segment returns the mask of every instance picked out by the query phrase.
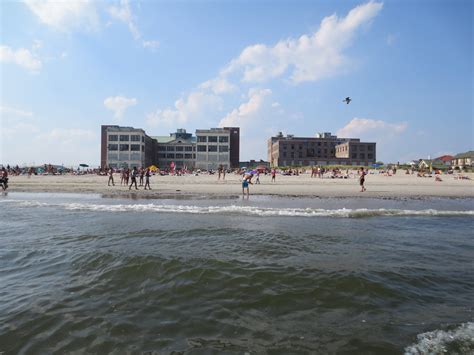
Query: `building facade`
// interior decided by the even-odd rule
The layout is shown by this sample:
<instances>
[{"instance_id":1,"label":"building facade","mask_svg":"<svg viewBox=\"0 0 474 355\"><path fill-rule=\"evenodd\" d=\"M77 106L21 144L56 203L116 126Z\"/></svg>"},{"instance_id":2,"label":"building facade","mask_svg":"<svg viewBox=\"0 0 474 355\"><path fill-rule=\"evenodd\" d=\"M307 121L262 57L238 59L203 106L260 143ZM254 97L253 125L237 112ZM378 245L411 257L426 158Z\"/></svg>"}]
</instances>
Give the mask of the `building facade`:
<instances>
[{"instance_id":1,"label":"building facade","mask_svg":"<svg viewBox=\"0 0 474 355\"><path fill-rule=\"evenodd\" d=\"M268 140L268 160L272 166L301 166L324 165L338 165L367 166L376 163L376 143L361 142L359 138L340 138L328 132L320 133L315 137L295 137L292 135L283 136L280 131L280 134Z\"/></svg>"},{"instance_id":2,"label":"building facade","mask_svg":"<svg viewBox=\"0 0 474 355\"><path fill-rule=\"evenodd\" d=\"M125 127L106 125L108 126L102 126L101 143L101 165L102 167L106 166L115 168L128 167L130 168L135 167L145 166L149 161L146 160L145 147L146 135L144 130L131 127Z\"/></svg>"},{"instance_id":3,"label":"building facade","mask_svg":"<svg viewBox=\"0 0 474 355\"><path fill-rule=\"evenodd\" d=\"M225 169L238 167L240 155L240 129L236 127L215 128L207 129L197 129L195 137L184 129L179 129L168 136L147 136L144 130L127 127L104 125L102 129L101 166L118 168L155 165L163 169L170 168L174 163L174 169L197 169L214 170L222 165Z\"/></svg>"}]
</instances>

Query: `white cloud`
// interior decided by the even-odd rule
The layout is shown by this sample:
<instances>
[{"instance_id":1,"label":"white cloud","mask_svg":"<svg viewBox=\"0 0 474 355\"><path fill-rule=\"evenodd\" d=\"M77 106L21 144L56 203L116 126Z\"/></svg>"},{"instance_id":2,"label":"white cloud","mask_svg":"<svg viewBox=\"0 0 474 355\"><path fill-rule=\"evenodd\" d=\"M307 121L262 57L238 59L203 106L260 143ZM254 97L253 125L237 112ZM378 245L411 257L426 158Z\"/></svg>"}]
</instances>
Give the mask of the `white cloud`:
<instances>
[{"instance_id":1,"label":"white cloud","mask_svg":"<svg viewBox=\"0 0 474 355\"><path fill-rule=\"evenodd\" d=\"M273 102L271 106L274 108L277 108L281 106L279 102Z\"/></svg>"},{"instance_id":2,"label":"white cloud","mask_svg":"<svg viewBox=\"0 0 474 355\"><path fill-rule=\"evenodd\" d=\"M215 94L219 95L220 94L224 94L233 92L237 90L237 87L228 81L226 78L222 77L217 77L217 78L209 80L203 83L199 86L199 88L212 90Z\"/></svg>"},{"instance_id":3,"label":"white cloud","mask_svg":"<svg viewBox=\"0 0 474 355\"><path fill-rule=\"evenodd\" d=\"M104 106L108 109L114 111L114 116L118 121L122 118L124 113L128 107L133 106L137 104L137 99L135 98L127 98L123 96L116 96L114 97L109 97L104 100Z\"/></svg>"},{"instance_id":4,"label":"white cloud","mask_svg":"<svg viewBox=\"0 0 474 355\"><path fill-rule=\"evenodd\" d=\"M143 40L142 43L143 47L146 48L151 49L153 51L157 49L159 47L160 43L159 41L155 40Z\"/></svg>"},{"instance_id":5,"label":"white cloud","mask_svg":"<svg viewBox=\"0 0 474 355\"><path fill-rule=\"evenodd\" d=\"M99 19L96 7L94 2L89 0L73 1L43 0L26 0L25 2L29 9L45 24L57 30L66 32L75 29L81 29L92 30L98 28L99 24Z\"/></svg>"},{"instance_id":6,"label":"white cloud","mask_svg":"<svg viewBox=\"0 0 474 355\"><path fill-rule=\"evenodd\" d=\"M352 138L357 137L375 139L379 140L403 133L408 126L406 122L391 123L381 120L377 120L362 118L353 118L347 125L337 131L337 136L344 138Z\"/></svg>"},{"instance_id":7,"label":"white cloud","mask_svg":"<svg viewBox=\"0 0 474 355\"><path fill-rule=\"evenodd\" d=\"M249 100L245 103L241 104L237 109L235 109L229 113L220 121L219 126L222 127L230 127L234 126L243 127L247 126L255 119L257 119L259 113L263 107L265 102L265 98L273 92L269 89L250 89L249 92Z\"/></svg>"},{"instance_id":8,"label":"white cloud","mask_svg":"<svg viewBox=\"0 0 474 355\"><path fill-rule=\"evenodd\" d=\"M290 69L290 79L294 84L306 81L313 81L334 75L343 70L347 62L343 52L351 43L358 29L370 23L383 7L383 3L370 2L353 8L343 19L334 14L323 19L319 28L314 34L304 35L297 39L282 40L273 46L258 44L247 47L241 53L239 57L231 61L229 65L220 74L225 75L237 72L243 71L243 82L261 82L281 76Z\"/></svg>"},{"instance_id":9,"label":"white cloud","mask_svg":"<svg viewBox=\"0 0 474 355\"><path fill-rule=\"evenodd\" d=\"M0 113L2 117L2 118L7 115L11 115L23 117L31 117L33 116L33 112L29 111L26 111L22 109L15 108L3 106L0 106Z\"/></svg>"},{"instance_id":10,"label":"white cloud","mask_svg":"<svg viewBox=\"0 0 474 355\"><path fill-rule=\"evenodd\" d=\"M110 15L114 18L126 24L128 27L135 41L140 42L143 48L151 49L152 51L156 50L160 46L160 42L156 40L146 40L142 39L142 35L138 29L135 18L131 10L130 5L128 0L121 0L120 5L114 6L110 6L108 9Z\"/></svg>"},{"instance_id":11,"label":"white cloud","mask_svg":"<svg viewBox=\"0 0 474 355\"><path fill-rule=\"evenodd\" d=\"M206 115L222 109L222 99L218 96L212 94L208 94L198 91L196 91L189 94L186 99L180 99L175 102L174 108L168 108L147 114L146 118L147 122L150 126L157 126L161 124L169 126L174 126L186 123L191 119L195 120L199 119L206 118Z\"/></svg>"},{"instance_id":12,"label":"white cloud","mask_svg":"<svg viewBox=\"0 0 474 355\"><path fill-rule=\"evenodd\" d=\"M15 50L8 46L0 45L0 61L8 63L14 63L19 66L23 67L32 72L38 72L42 67L42 62L34 53L27 49L23 48L17 49Z\"/></svg>"},{"instance_id":13,"label":"white cloud","mask_svg":"<svg viewBox=\"0 0 474 355\"><path fill-rule=\"evenodd\" d=\"M66 128L68 129L60 128L55 128L47 133L41 134L36 137L40 140L45 140L51 142L59 144L69 144L93 140L97 138L97 133L90 130L86 130L78 128Z\"/></svg>"}]
</instances>

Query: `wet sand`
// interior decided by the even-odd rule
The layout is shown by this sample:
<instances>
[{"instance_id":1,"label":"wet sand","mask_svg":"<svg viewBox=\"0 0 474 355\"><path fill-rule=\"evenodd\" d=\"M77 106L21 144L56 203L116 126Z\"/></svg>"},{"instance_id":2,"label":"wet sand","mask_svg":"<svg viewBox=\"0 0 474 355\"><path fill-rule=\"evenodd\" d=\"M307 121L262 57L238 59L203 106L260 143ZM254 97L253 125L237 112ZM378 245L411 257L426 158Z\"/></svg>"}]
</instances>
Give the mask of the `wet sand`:
<instances>
[{"instance_id":1,"label":"wet sand","mask_svg":"<svg viewBox=\"0 0 474 355\"><path fill-rule=\"evenodd\" d=\"M357 175L347 179L311 178L309 173L298 176L287 176L277 175L276 182L272 184L270 175L260 177L261 184L256 184L253 178L254 185L250 185L250 195L300 196L305 197L357 197L392 198L450 197L465 198L474 198L474 173L464 174L472 180L460 180L451 175L442 175L443 182L437 182L434 177L423 178L401 172L394 176L387 176L375 174L369 174L366 178L366 192L361 193ZM10 176L8 192L45 192L68 193L94 193L117 197L130 195L147 198L162 197L164 195L177 196L190 196L195 195L213 197L239 196L242 192L240 175L227 174L224 180L219 181L217 175L159 176L152 176L150 180L152 191L146 190L139 186L139 191L120 185L120 176L115 174L115 186L107 186L108 177L94 175L30 176Z\"/></svg>"}]
</instances>

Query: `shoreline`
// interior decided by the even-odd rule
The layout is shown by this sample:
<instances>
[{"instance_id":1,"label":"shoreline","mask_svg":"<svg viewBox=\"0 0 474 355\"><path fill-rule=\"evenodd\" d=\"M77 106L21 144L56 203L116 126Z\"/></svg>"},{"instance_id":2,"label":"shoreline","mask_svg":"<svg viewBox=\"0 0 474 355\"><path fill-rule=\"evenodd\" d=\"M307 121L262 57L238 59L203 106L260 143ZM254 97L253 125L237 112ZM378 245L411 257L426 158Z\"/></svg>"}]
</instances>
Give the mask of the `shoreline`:
<instances>
[{"instance_id":1,"label":"shoreline","mask_svg":"<svg viewBox=\"0 0 474 355\"><path fill-rule=\"evenodd\" d=\"M298 176L277 176L277 183L271 183L269 176L260 176L261 184L250 185L250 196L263 196L289 198L360 198L393 199L457 198L474 198L474 173L464 174L472 180L456 180L453 176L442 175L443 182L437 182L432 178L420 178L413 175L405 175L387 176L371 174L366 179L367 192L360 192L357 176L347 179L311 178L309 173ZM115 175L116 186L107 186L108 177L95 175L72 175L28 176L10 176L8 192L99 194L104 197L113 198L152 199L187 199L205 198L210 199L231 199L241 197L242 193L240 175L226 175L226 180L218 182L216 175L184 176L154 176L150 178L152 190L130 190L124 185L120 186L119 176Z\"/></svg>"}]
</instances>

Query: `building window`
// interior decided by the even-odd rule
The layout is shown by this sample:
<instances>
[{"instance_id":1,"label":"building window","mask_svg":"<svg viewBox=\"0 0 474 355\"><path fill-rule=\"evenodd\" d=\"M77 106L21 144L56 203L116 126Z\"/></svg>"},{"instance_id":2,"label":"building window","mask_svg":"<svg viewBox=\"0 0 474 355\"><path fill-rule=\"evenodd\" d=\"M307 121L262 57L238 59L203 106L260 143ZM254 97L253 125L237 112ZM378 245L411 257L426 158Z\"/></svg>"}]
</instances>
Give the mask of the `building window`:
<instances>
[{"instance_id":1,"label":"building window","mask_svg":"<svg viewBox=\"0 0 474 355\"><path fill-rule=\"evenodd\" d=\"M228 136L219 136L219 143L228 143Z\"/></svg>"},{"instance_id":2,"label":"building window","mask_svg":"<svg viewBox=\"0 0 474 355\"><path fill-rule=\"evenodd\" d=\"M291 158L294 158L294 152L291 152Z\"/></svg>"},{"instance_id":3,"label":"building window","mask_svg":"<svg viewBox=\"0 0 474 355\"><path fill-rule=\"evenodd\" d=\"M185 147L185 151L193 151L193 147L191 146L185 146L184 149Z\"/></svg>"},{"instance_id":4,"label":"building window","mask_svg":"<svg viewBox=\"0 0 474 355\"><path fill-rule=\"evenodd\" d=\"M287 145L282 145L283 149L286 150L287 149Z\"/></svg>"},{"instance_id":5,"label":"building window","mask_svg":"<svg viewBox=\"0 0 474 355\"><path fill-rule=\"evenodd\" d=\"M299 149L302 150L303 149L303 145L299 145Z\"/></svg>"},{"instance_id":6,"label":"building window","mask_svg":"<svg viewBox=\"0 0 474 355\"><path fill-rule=\"evenodd\" d=\"M183 151L184 149L184 147L182 146L176 146L176 151Z\"/></svg>"},{"instance_id":7,"label":"building window","mask_svg":"<svg viewBox=\"0 0 474 355\"><path fill-rule=\"evenodd\" d=\"M197 142L207 142L207 136L198 136L197 138Z\"/></svg>"},{"instance_id":8,"label":"building window","mask_svg":"<svg viewBox=\"0 0 474 355\"><path fill-rule=\"evenodd\" d=\"M283 152L283 157L286 158L287 157L287 153L285 152Z\"/></svg>"},{"instance_id":9,"label":"building window","mask_svg":"<svg viewBox=\"0 0 474 355\"><path fill-rule=\"evenodd\" d=\"M321 146L321 142L317 142L318 146Z\"/></svg>"},{"instance_id":10,"label":"building window","mask_svg":"<svg viewBox=\"0 0 474 355\"><path fill-rule=\"evenodd\" d=\"M146 142L145 141L145 137L143 135L142 137L142 143Z\"/></svg>"},{"instance_id":11,"label":"building window","mask_svg":"<svg viewBox=\"0 0 474 355\"><path fill-rule=\"evenodd\" d=\"M351 155L352 159L356 159L357 157L357 153L352 153Z\"/></svg>"},{"instance_id":12,"label":"building window","mask_svg":"<svg viewBox=\"0 0 474 355\"><path fill-rule=\"evenodd\" d=\"M131 141L138 142L140 141L140 135L132 135L130 136L131 140Z\"/></svg>"},{"instance_id":13,"label":"building window","mask_svg":"<svg viewBox=\"0 0 474 355\"><path fill-rule=\"evenodd\" d=\"M111 141L118 141L118 135L109 135L108 140Z\"/></svg>"},{"instance_id":14,"label":"building window","mask_svg":"<svg viewBox=\"0 0 474 355\"><path fill-rule=\"evenodd\" d=\"M120 140L121 142L128 141L129 141L129 135L120 135Z\"/></svg>"},{"instance_id":15,"label":"building window","mask_svg":"<svg viewBox=\"0 0 474 355\"><path fill-rule=\"evenodd\" d=\"M181 153L176 153L176 159L182 159L183 158L183 154Z\"/></svg>"},{"instance_id":16,"label":"building window","mask_svg":"<svg viewBox=\"0 0 474 355\"><path fill-rule=\"evenodd\" d=\"M217 138L219 137L215 136L209 136L208 138L208 142L217 143Z\"/></svg>"},{"instance_id":17,"label":"building window","mask_svg":"<svg viewBox=\"0 0 474 355\"><path fill-rule=\"evenodd\" d=\"M159 153L158 156L160 158L166 158L166 154L164 153Z\"/></svg>"},{"instance_id":18,"label":"building window","mask_svg":"<svg viewBox=\"0 0 474 355\"><path fill-rule=\"evenodd\" d=\"M365 159L365 153L360 153L359 157L360 155L360 159Z\"/></svg>"},{"instance_id":19,"label":"building window","mask_svg":"<svg viewBox=\"0 0 474 355\"><path fill-rule=\"evenodd\" d=\"M228 152L228 146L219 146L219 152Z\"/></svg>"},{"instance_id":20,"label":"building window","mask_svg":"<svg viewBox=\"0 0 474 355\"><path fill-rule=\"evenodd\" d=\"M208 152L217 152L217 146L210 146L212 145L208 146Z\"/></svg>"},{"instance_id":21,"label":"building window","mask_svg":"<svg viewBox=\"0 0 474 355\"><path fill-rule=\"evenodd\" d=\"M372 151L373 150L373 146L371 145L370 145L367 147L368 151Z\"/></svg>"},{"instance_id":22,"label":"building window","mask_svg":"<svg viewBox=\"0 0 474 355\"><path fill-rule=\"evenodd\" d=\"M142 144L141 149L141 151L144 152L145 150L145 148Z\"/></svg>"},{"instance_id":23,"label":"building window","mask_svg":"<svg viewBox=\"0 0 474 355\"><path fill-rule=\"evenodd\" d=\"M204 145L198 145L197 148L198 148L197 151L200 152L206 152L206 146Z\"/></svg>"},{"instance_id":24,"label":"building window","mask_svg":"<svg viewBox=\"0 0 474 355\"><path fill-rule=\"evenodd\" d=\"M175 151L175 147L173 146L168 146L170 145L166 146L166 150L169 151Z\"/></svg>"},{"instance_id":25,"label":"building window","mask_svg":"<svg viewBox=\"0 0 474 355\"><path fill-rule=\"evenodd\" d=\"M111 151L117 151L118 149L118 144L109 144L108 146L108 150Z\"/></svg>"},{"instance_id":26,"label":"building window","mask_svg":"<svg viewBox=\"0 0 474 355\"><path fill-rule=\"evenodd\" d=\"M368 154L368 159L373 159L373 154L369 153Z\"/></svg>"},{"instance_id":27,"label":"building window","mask_svg":"<svg viewBox=\"0 0 474 355\"><path fill-rule=\"evenodd\" d=\"M303 158L303 156L302 152L299 152L299 158Z\"/></svg>"},{"instance_id":28,"label":"building window","mask_svg":"<svg viewBox=\"0 0 474 355\"><path fill-rule=\"evenodd\" d=\"M138 144L133 144L129 147L132 148L129 150L134 151L140 151L140 145Z\"/></svg>"},{"instance_id":29,"label":"building window","mask_svg":"<svg viewBox=\"0 0 474 355\"><path fill-rule=\"evenodd\" d=\"M167 155L166 153L166 158L170 159L174 159L174 154L172 153L168 153Z\"/></svg>"},{"instance_id":30,"label":"building window","mask_svg":"<svg viewBox=\"0 0 474 355\"><path fill-rule=\"evenodd\" d=\"M120 144L120 151L128 151L129 149L129 145L127 144Z\"/></svg>"},{"instance_id":31,"label":"building window","mask_svg":"<svg viewBox=\"0 0 474 355\"><path fill-rule=\"evenodd\" d=\"M291 148L293 151L294 149L294 145L292 143Z\"/></svg>"},{"instance_id":32,"label":"building window","mask_svg":"<svg viewBox=\"0 0 474 355\"><path fill-rule=\"evenodd\" d=\"M192 157L193 155L189 153L186 153L185 155L185 159L192 159Z\"/></svg>"}]
</instances>

